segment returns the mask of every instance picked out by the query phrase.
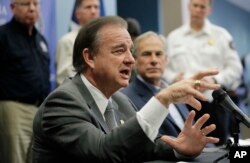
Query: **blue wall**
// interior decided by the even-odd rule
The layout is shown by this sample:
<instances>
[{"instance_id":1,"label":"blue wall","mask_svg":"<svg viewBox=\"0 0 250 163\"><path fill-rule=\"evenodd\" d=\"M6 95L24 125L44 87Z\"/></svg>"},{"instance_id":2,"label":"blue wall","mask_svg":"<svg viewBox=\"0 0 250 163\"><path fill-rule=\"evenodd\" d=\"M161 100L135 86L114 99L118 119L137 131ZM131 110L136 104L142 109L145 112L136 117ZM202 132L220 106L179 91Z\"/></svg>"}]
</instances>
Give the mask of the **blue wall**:
<instances>
[{"instance_id":1,"label":"blue wall","mask_svg":"<svg viewBox=\"0 0 250 163\"><path fill-rule=\"evenodd\" d=\"M117 15L118 15L125 18L127 17L131 17L137 19L139 22L140 23L142 32L145 32L151 30L157 32L159 32L158 10L158 0L117 0Z\"/></svg>"},{"instance_id":2,"label":"blue wall","mask_svg":"<svg viewBox=\"0 0 250 163\"><path fill-rule=\"evenodd\" d=\"M213 13L209 18L212 22L225 28L229 31L232 36L233 36L235 45L238 52L241 57L245 55L250 52L250 13L239 8L224 0L215 0L213 6Z\"/></svg>"}]
</instances>

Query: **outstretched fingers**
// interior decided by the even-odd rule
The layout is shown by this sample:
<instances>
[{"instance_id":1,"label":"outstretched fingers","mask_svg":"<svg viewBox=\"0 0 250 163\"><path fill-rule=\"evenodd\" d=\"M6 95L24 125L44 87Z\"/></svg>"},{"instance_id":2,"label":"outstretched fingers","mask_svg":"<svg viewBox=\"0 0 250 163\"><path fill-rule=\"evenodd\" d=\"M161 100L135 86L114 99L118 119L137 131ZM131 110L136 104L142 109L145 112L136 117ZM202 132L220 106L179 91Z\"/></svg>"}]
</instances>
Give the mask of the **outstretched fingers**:
<instances>
[{"instance_id":1,"label":"outstretched fingers","mask_svg":"<svg viewBox=\"0 0 250 163\"><path fill-rule=\"evenodd\" d=\"M210 124L212 125L207 126L202 129L201 130L201 131L203 135L207 135L216 129L216 125L214 124Z\"/></svg>"},{"instance_id":2,"label":"outstretched fingers","mask_svg":"<svg viewBox=\"0 0 250 163\"><path fill-rule=\"evenodd\" d=\"M163 135L161 138L161 140L165 143L169 145L173 148L175 149L177 144L176 142L176 138L170 137L172 136Z\"/></svg>"},{"instance_id":3,"label":"outstretched fingers","mask_svg":"<svg viewBox=\"0 0 250 163\"><path fill-rule=\"evenodd\" d=\"M191 77L191 79L195 80L193 86L194 84L194 88L198 90L205 90L209 89L212 90L216 90L220 88L221 87L220 84L216 84L214 83L208 82L205 80L204 79L205 77L217 75L219 72L217 68L209 68L211 69L207 69L199 72Z\"/></svg>"},{"instance_id":4,"label":"outstretched fingers","mask_svg":"<svg viewBox=\"0 0 250 163\"><path fill-rule=\"evenodd\" d=\"M195 115L195 111L191 110L193 111L190 111L186 120L184 124L184 128L190 128L192 126Z\"/></svg>"},{"instance_id":5,"label":"outstretched fingers","mask_svg":"<svg viewBox=\"0 0 250 163\"><path fill-rule=\"evenodd\" d=\"M197 80L195 81L197 84L197 81L201 81L199 83L198 91L199 89L204 90L208 89L212 90L216 90L220 88L222 86L219 84L210 83L204 80ZM194 86L195 90L196 89L198 88Z\"/></svg>"},{"instance_id":6,"label":"outstretched fingers","mask_svg":"<svg viewBox=\"0 0 250 163\"><path fill-rule=\"evenodd\" d=\"M212 144L218 143L219 142L219 138L211 137L206 137L206 143L209 144L211 143Z\"/></svg>"},{"instance_id":7,"label":"outstretched fingers","mask_svg":"<svg viewBox=\"0 0 250 163\"><path fill-rule=\"evenodd\" d=\"M197 99L201 100L202 101L206 101L208 100L206 96L204 94L197 90L189 87L189 88L186 89L186 90L188 93L189 94L188 98L189 99L185 102L197 110L200 110L201 108L201 104Z\"/></svg>"},{"instance_id":8,"label":"outstretched fingers","mask_svg":"<svg viewBox=\"0 0 250 163\"><path fill-rule=\"evenodd\" d=\"M194 108L199 111L200 109L201 111L202 106L200 102L196 99L194 97L190 97L192 98L188 101L186 103Z\"/></svg>"},{"instance_id":9,"label":"outstretched fingers","mask_svg":"<svg viewBox=\"0 0 250 163\"><path fill-rule=\"evenodd\" d=\"M195 128L200 129L201 129L201 128L209 118L210 117L209 114L205 114L200 118L198 119L194 125Z\"/></svg>"},{"instance_id":10,"label":"outstretched fingers","mask_svg":"<svg viewBox=\"0 0 250 163\"><path fill-rule=\"evenodd\" d=\"M201 79L208 76L213 76L218 74L219 72L220 71L216 68L210 68L205 70L204 70L197 73L198 74L193 75L192 79Z\"/></svg>"}]
</instances>

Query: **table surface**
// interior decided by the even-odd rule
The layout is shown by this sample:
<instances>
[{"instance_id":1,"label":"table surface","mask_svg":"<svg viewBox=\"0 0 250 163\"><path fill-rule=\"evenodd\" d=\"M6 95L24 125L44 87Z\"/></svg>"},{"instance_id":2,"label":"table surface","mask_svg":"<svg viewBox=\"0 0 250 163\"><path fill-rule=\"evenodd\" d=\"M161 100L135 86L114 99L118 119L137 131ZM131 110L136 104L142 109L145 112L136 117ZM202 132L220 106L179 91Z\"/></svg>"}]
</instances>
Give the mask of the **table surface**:
<instances>
[{"instance_id":1,"label":"table surface","mask_svg":"<svg viewBox=\"0 0 250 163\"><path fill-rule=\"evenodd\" d=\"M223 157L223 158L218 161L218 163L228 163L230 162L228 158L227 159L226 154L228 154L229 150L228 150L221 148L205 148L203 152L197 157L194 159L190 161L178 161L179 163L188 162L195 162L199 163L197 162L208 163L212 163L217 159L221 157ZM174 163L170 161L155 160L157 161L152 161L146 163ZM224 157L222 156L226 156Z\"/></svg>"}]
</instances>

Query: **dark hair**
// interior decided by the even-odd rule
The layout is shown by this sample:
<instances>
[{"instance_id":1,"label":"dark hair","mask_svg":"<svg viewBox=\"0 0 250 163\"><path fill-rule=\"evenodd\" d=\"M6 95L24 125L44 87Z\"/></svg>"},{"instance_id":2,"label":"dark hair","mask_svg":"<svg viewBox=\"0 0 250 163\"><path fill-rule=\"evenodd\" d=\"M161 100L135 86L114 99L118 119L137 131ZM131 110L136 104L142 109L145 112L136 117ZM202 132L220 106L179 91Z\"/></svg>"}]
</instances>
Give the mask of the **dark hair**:
<instances>
[{"instance_id":1,"label":"dark hair","mask_svg":"<svg viewBox=\"0 0 250 163\"><path fill-rule=\"evenodd\" d=\"M74 44L73 53L73 65L75 69L76 72L80 73L86 70L87 66L82 55L83 49L88 48L90 52L90 53L94 54L98 52L100 43L100 39L98 35L98 33L102 27L103 27L110 24L118 25L127 29L127 24L125 20L120 17L116 16L106 16L104 17L100 17L93 20L88 23L83 27L80 30L77 36Z\"/></svg>"},{"instance_id":2,"label":"dark hair","mask_svg":"<svg viewBox=\"0 0 250 163\"><path fill-rule=\"evenodd\" d=\"M85 0L76 0L75 3L74 9L79 8L77 7L81 6L82 2L83 1Z\"/></svg>"},{"instance_id":3,"label":"dark hair","mask_svg":"<svg viewBox=\"0 0 250 163\"><path fill-rule=\"evenodd\" d=\"M131 37L134 38L135 38L141 34L141 28L140 24L136 19L132 18L128 18L126 19L128 26L128 31Z\"/></svg>"},{"instance_id":4,"label":"dark hair","mask_svg":"<svg viewBox=\"0 0 250 163\"><path fill-rule=\"evenodd\" d=\"M209 0L210 7L211 5L212 7L213 1L214 0ZM189 0L191 1L193 0Z\"/></svg>"}]
</instances>

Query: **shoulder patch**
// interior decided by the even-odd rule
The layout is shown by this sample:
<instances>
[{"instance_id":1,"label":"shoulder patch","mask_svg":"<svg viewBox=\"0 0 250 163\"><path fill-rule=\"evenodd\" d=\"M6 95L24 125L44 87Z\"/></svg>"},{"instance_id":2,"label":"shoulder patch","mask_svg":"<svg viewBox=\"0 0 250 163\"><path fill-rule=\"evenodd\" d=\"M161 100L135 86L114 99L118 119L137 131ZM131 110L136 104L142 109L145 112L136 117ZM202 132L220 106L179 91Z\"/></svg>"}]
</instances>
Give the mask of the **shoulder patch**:
<instances>
[{"instance_id":1,"label":"shoulder patch","mask_svg":"<svg viewBox=\"0 0 250 163\"><path fill-rule=\"evenodd\" d=\"M235 50L235 47L233 41L230 41L229 44L229 48L233 50Z\"/></svg>"}]
</instances>

